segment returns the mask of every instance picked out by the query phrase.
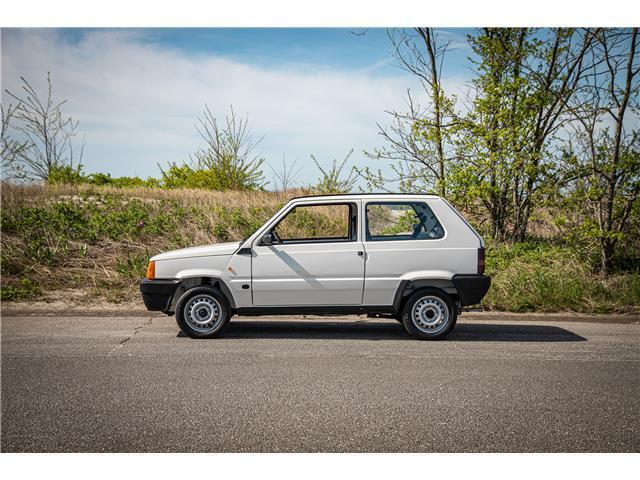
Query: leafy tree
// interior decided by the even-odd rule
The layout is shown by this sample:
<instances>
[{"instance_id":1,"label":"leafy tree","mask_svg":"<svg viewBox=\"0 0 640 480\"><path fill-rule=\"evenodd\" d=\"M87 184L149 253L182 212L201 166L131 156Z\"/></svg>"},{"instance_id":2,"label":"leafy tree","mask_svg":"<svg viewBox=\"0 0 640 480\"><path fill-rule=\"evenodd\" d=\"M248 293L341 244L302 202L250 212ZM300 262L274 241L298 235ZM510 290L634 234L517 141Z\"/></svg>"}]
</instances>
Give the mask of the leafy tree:
<instances>
[{"instance_id":1,"label":"leafy tree","mask_svg":"<svg viewBox=\"0 0 640 480\"><path fill-rule=\"evenodd\" d=\"M480 206L489 215L492 237L497 240L524 240L533 209L557 187L556 166L551 154L552 144L561 128L567 124L567 104L574 95L587 69L584 59L592 45L595 33L591 30L557 29L541 32L535 29L487 28L468 38L474 53L477 74L473 81L475 91L458 143L460 161L452 167L452 181L455 185L455 200L472 208Z\"/></svg>"},{"instance_id":2,"label":"leafy tree","mask_svg":"<svg viewBox=\"0 0 640 480\"><path fill-rule=\"evenodd\" d=\"M476 92L469 111L464 120L464 129L458 144L459 152L466 152L465 161L454 165L452 175L456 184L455 199L468 208L478 205L489 214L492 238L501 240L507 237L508 222L512 212L511 203L515 177L521 173L525 162L523 141L534 120L534 114L525 100L533 88L522 73L523 63L531 48L526 29L484 29L478 36L468 38L477 59L477 77L472 81Z\"/></svg>"},{"instance_id":3,"label":"leafy tree","mask_svg":"<svg viewBox=\"0 0 640 480\"><path fill-rule=\"evenodd\" d=\"M577 209L586 213L578 224L572 225L572 232L585 240L592 239L597 241L600 253L600 271L606 275L612 272L615 247L632 232L632 217L639 214L640 174L640 133L637 122L640 104L640 64L638 28L628 29L604 29L598 33L589 73L582 84L578 97L571 104L573 138L569 141L563 159L567 168L567 176L574 179L570 186L571 197L565 206L566 210Z\"/></svg>"}]
</instances>

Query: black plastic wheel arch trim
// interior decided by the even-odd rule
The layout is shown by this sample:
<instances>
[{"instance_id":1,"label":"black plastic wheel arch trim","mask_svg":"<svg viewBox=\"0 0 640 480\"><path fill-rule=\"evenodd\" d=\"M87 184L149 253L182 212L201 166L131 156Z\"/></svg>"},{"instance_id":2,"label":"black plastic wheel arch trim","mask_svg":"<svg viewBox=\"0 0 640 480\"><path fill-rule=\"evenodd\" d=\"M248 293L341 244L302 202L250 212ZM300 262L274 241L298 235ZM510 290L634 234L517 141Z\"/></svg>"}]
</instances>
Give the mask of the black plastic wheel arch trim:
<instances>
[{"instance_id":1,"label":"black plastic wheel arch trim","mask_svg":"<svg viewBox=\"0 0 640 480\"><path fill-rule=\"evenodd\" d=\"M457 291L462 306L467 306L477 304L484 298L490 287L491 283L491 279L489 276L477 274L458 274L453 276L451 280Z\"/></svg>"},{"instance_id":2,"label":"black plastic wheel arch trim","mask_svg":"<svg viewBox=\"0 0 640 480\"><path fill-rule=\"evenodd\" d=\"M169 312L174 294L180 283L180 280L172 279L155 279L153 280L145 279L140 282L140 291L142 295L143 301L147 309L151 311L161 311L165 313Z\"/></svg>"}]
</instances>

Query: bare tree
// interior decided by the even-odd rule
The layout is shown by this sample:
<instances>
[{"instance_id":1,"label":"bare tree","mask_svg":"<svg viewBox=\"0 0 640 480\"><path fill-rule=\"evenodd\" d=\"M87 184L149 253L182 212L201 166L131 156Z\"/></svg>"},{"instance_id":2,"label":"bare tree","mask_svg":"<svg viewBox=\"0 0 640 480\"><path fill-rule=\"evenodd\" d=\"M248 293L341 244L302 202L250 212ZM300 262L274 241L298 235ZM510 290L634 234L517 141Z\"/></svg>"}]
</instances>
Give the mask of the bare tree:
<instances>
[{"instance_id":1,"label":"bare tree","mask_svg":"<svg viewBox=\"0 0 640 480\"><path fill-rule=\"evenodd\" d=\"M589 73L582 85L579 97L574 100L571 110L575 140L571 144L571 151L567 157L574 177L576 177L574 194L579 207L587 206L591 213L591 220L578 227L584 234L595 238L599 244L602 273L606 275L612 272L614 250L619 241L627 232L630 216L638 204L640 191L640 134L636 120L629 116L630 111L638 112L640 105L640 61L638 28L628 29L604 29L598 33ZM589 226L591 221L595 221L595 230Z\"/></svg>"},{"instance_id":2,"label":"bare tree","mask_svg":"<svg viewBox=\"0 0 640 480\"><path fill-rule=\"evenodd\" d=\"M1 122L0 139L1 161L0 165L2 177L11 177L14 172L12 170L15 164L16 157L22 152L29 147L28 142L18 142L10 138L9 133L10 124L18 105L9 104L6 109L3 105L0 105Z\"/></svg>"},{"instance_id":3,"label":"bare tree","mask_svg":"<svg viewBox=\"0 0 640 480\"><path fill-rule=\"evenodd\" d=\"M286 161L283 153L282 160L282 168L279 170L274 169L270 164L269 166L273 174L273 180L272 182L276 191L282 191L284 192L290 189L298 182L298 178L302 168L300 167L296 169L297 159L290 166Z\"/></svg>"},{"instance_id":4,"label":"bare tree","mask_svg":"<svg viewBox=\"0 0 640 480\"><path fill-rule=\"evenodd\" d=\"M442 85L442 64L450 42L440 42L432 28L414 28L413 33L406 30L389 30L388 35L394 50L394 55L400 67L418 78L422 86L426 107L422 108L408 90L407 92L408 112L387 111L391 118L391 124L387 128L378 124L379 134L389 143L386 147L370 152L364 152L371 158L389 160L396 164L391 166L398 178L386 180L401 181L405 188L424 188L431 185L441 195L447 195L446 167L448 161L446 144L450 135L449 130L455 124L454 101L445 95ZM381 185L385 182L379 174L377 179L366 169L359 172L368 182Z\"/></svg>"},{"instance_id":5,"label":"bare tree","mask_svg":"<svg viewBox=\"0 0 640 480\"><path fill-rule=\"evenodd\" d=\"M67 100L58 101L54 100L51 77L48 72L47 77L47 95L43 99L25 78L21 76L22 86L22 91L19 95L6 90L7 95L18 102L11 114L16 123L13 129L21 140L9 140L9 145L23 147L11 150L9 168L15 172L16 177L31 180L47 180L53 169L67 167L73 168L81 164L84 147L83 142L77 155L74 149L73 139L77 134L78 122L69 117L65 117L61 108Z\"/></svg>"}]
</instances>

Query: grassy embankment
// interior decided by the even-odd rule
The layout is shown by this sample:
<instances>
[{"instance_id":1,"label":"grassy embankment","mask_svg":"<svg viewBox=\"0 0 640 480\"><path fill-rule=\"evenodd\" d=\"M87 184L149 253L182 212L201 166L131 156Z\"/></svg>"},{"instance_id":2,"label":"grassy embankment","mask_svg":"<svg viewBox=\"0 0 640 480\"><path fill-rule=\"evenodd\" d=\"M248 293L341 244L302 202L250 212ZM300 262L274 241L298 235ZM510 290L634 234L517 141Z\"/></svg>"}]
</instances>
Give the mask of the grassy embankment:
<instances>
[{"instance_id":1,"label":"grassy embankment","mask_svg":"<svg viewBox=\"0 0 640 480\"><path fill-rule=\"evenodd\" d=\"M72 301L82 302L97 299L118 302L138 299L137 282L144 274L149 256L166 250L215 242L238 240L252 233L292 196L301 192L274 193L268 192L215 192L200 190L168 190L145 188L124 189L89 186L38 186L20 187L4 184L2 188L2 300L12 300L68 298ZM547 239L512 245L488 245L487 270L493 277L493 285L482 306L489 309L516 311L640 312L640 273L619 274L605 279L591 272L589 264L571 249L560 242ZM302 219L301 229L335 225L336 220L325 216L317 219Z\"/></svg>"}]
</instances>

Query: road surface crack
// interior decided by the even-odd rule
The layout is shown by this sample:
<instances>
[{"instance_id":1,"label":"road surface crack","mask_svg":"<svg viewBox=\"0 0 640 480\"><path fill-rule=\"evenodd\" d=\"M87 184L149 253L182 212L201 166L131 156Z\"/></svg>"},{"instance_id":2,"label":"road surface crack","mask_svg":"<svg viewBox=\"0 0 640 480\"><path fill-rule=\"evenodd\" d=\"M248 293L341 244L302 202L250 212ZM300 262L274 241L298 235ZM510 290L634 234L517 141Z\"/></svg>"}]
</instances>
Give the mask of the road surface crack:
<instances>
[{"instance_id":1,"label":"road surface crack","mask_svg":"<svg viewBox=\"0 0 640 480\"><path fill-rule=\"evenodd\" d=\"M112 350L112 352L124 346L124 344L131 340L133 338L137 335L147 326L152 324L154 316L153 318L152 316L149 320L134 328L133 334L121 340L117 346Z\"/></svg>"}]
</instances>

